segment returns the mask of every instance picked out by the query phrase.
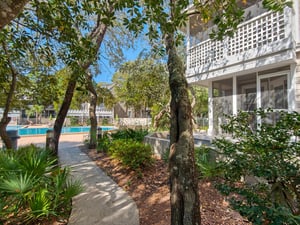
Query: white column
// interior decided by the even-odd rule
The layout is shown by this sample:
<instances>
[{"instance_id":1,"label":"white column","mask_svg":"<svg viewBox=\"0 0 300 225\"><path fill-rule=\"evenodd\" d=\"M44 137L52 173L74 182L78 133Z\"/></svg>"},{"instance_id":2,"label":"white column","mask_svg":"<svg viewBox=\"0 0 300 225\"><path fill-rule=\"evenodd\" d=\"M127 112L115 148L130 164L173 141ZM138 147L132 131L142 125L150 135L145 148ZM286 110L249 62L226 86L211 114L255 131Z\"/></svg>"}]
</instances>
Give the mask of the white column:
<instances>
[{"instance_id":1,"label":"white column","mask_svg":"<svg viewBox=\"0 0 300 225\"><path fill-rule=\"evenodd\" d=\"M256 73L257 89L257 109L261 108L261 80L259 78L258 73ZM259 116L257 116L257 125L261 124L261 117Z\"/></svg>"},{"instance_id":2,"label":"white column","mask_svg":"<svg viewBox=\"0 0 300 225\"><path fill-rule=\"evenodd\" d=\"M234 75L233 78L233 97L232 95L233 99L232 98L233 102L232 109L233 111L233 115L236 115L237 113L237 82L236 75Z\"/></svg>"},{"instance_id":3,"label":"white column","mask_svg":"<svg viewBox=\"0 0 300 225\"><path fill-rule=\"evenodd\" d=\"M294 30L293 33L294 31L296 43L299 43L300 41L300 29L299 31L300 27L300 4L298 0L294 1L293 2L293 11L294 11L292 19L293 20L292 22L292 26Z\"/></svg>"},{"instance_id":4,"label":"white column","mask_svg":"<svg viewBox=\"0 0 300 225\"><path fill-rule=\"evenodd\" d=\"M288 93L287 91L288 105L288 111L296 111L296 80L297 66L296 64L292 64L290 67L290 72L287 76L287 85Z\"/></svg>"},{"instance_id":5,"label":"white column","mask_svg":"<svg viewBox=\"0 0 300 225\"><path fill-rule=\"evenodd\" d=\"M186 30L187 34L186 32L187 41L187 45L185 46L187 46L187 50L189 50L190 46L190 19L188 16L187 25L187 32Z\"/></svg>"},{"instance_id":6,"label":"white column","mask_svg":"<svg viewBox=\"0 0 300 225\"><path fill-rule=\"evenodd\" d=\"M208 117L209 123L208 134L209 136L213 136L214 135L213 126L214 128L213 123L213 94L212 81L209 81L208 90Z\"/></svg>"},{"instance_id":7,"label":"white column","mask_svg":"<svg viewBox=\"0 0 300 225\"><path fill-rule=\"evenodd\" d=\"M186 70L189 70L190 66L190 57L189 53L190 45L190 18L188 18L187 25L187 29L186 33L187 32L186 36L187 40L186 51L187 59Z\"/></svg>"}]
</instances>

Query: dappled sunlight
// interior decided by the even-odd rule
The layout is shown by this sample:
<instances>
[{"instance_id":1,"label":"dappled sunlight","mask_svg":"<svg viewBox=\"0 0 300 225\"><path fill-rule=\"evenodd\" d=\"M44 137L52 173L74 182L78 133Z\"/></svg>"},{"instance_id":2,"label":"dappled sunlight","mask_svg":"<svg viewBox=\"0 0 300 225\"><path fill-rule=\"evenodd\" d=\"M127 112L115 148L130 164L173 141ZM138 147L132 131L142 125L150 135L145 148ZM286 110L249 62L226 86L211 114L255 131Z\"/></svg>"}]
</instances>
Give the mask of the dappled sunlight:
<instances>
[{"instance_id":1,"label":"dappled sunlight","mask_svg":"<svg viewBox=\"0 0 300 225\"><path fill-rule=\"evenodd\" d=\"M69 223L74 225L91 224L112 225L110 224L123 225L125 221L129 221L129 224L138 225L137 221L139 220L135 202L119 187L115 183L112 179L108 177L105 173L96 166L95 162L91 161L89 157L79 149L83 147L83 134L78 135L61 135L59 145L59 149L58 153L60 163L64 166L70 166L72 176L76 179L81 181L83 188L83 192L73 198L73 207ZM45 146L46 136L35 136L33 137L20 137L21 145L35 144L36 145ZM120 173L120 178L127 182L124 176Z\"/></svg>"},{"instance_id":2,"label":"dappled sunlight","mask_svg":"<svg viewBox=\"0 0 300 225\"><path fill-rule=\"evenodd\" d=\"M89 156L96 161L99 166L118 183L119 186L126 190L137 204L139 211L140 225L169 225L171 212L170 205L170 201L169 178L167 166L162 160L156 159L152 165L139 171L132 171L122 166L119 161L112 159L104 153L97 153L93 150L89 151ZM238 213L230 208L226 197L222 196L214 187L214 181L207 180L199 181L199 190L201 206L202 224L205 225L242 225L251 224Z\"/></svg>"}]
</instances>

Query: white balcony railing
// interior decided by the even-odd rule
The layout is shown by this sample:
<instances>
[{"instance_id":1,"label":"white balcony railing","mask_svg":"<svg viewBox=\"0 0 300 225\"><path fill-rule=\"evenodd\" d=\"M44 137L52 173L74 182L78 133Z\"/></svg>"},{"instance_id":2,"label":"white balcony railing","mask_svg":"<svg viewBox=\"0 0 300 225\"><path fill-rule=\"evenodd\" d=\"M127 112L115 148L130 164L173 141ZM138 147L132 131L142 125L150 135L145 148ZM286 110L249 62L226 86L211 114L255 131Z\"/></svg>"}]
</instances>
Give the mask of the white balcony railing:
<instances>
[{"instance_id":1,"label":"white balcony railing","mask_svg":"<svg viewBox=\"0 0 300 225\"><path fill-rule=\"evenodd\" d=\"M189 71L199 71L199 67L206 67L207 64L213 65L214 69L224 66L225 60L227 64L234 58L252 50L259 49L265 46L282 42L285 38L291 37L291 9L286 8L283 13L277 12L267 12L240 25L233 37L227 37L221 41L217 41L209 39L191 47L188 51L187 68L189 75ZM239 60L245 60L245 57L239 57ZM265 52L262 54L268 54L271 52ZM274 48L270 50L274 52ZM256 57L252 53L252 57ZM238 63L236 61L232 63ZM249 53L248 58L249 60Z\"/></svg>"},{"instance_id":2,"label":"white balcony railing","mask_svg":"<svg viewBox=\"0 0 300 225\"><path fill-rule=\"evenodd\" d=\"M97 108L96 111L96 115L102 117L113 117L113 111L111 110L109 110L105 108ZM89 111L87 110L69 110L68 112L68 116L87 116L89 115Z\"/></svg>"}]
</instances>

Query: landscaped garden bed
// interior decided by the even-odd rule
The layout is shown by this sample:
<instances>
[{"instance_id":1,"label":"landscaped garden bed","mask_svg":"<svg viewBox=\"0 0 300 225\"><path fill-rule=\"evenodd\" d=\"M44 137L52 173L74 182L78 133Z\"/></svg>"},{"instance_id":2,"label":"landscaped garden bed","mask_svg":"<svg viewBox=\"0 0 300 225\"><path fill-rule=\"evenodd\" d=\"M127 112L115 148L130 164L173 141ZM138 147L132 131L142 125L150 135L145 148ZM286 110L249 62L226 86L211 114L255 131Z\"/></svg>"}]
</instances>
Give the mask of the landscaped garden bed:
<instances>
[{"instance_id":1,"label":"landscaped garden bed","mask_svg":"<svg viewBox=\"0 0 300 225\"><path fill-rule=\"evenodd\" d=\"M123 166L119 160L111 158L105 153L94 150L89 150L88 154L97 164L108 175L120 186L130 194L138 206L140 218L140 225L170 225L170 205L169 186L168 181L169 177L168 172L167 165L163 160L155 159L151 165L143 169L143 171L134 171ZM199 180L199 188L201 207L202 225L249 225L250 223L238 213L230 208L227 197L221 195L214 187L214 182L209 180Z\"/></svg>"},{"instance_id":2,"label":"landscaped garden bed","mask_svg":"<svg viewBox=\"0 0 300 225\"><path fill-rule=\"evenodd\" d=\"M50 151L31 145L30 146L22 147L17 150L10 150L0 151L0 224L9 225L19 225L23 224L40 225L59 225L66 224L71 211L71 199L81 191L81 186L79 182L70 179L68 168L60 168L57 163L57 159L53 157Z\"/></svg>"}]
</instances>

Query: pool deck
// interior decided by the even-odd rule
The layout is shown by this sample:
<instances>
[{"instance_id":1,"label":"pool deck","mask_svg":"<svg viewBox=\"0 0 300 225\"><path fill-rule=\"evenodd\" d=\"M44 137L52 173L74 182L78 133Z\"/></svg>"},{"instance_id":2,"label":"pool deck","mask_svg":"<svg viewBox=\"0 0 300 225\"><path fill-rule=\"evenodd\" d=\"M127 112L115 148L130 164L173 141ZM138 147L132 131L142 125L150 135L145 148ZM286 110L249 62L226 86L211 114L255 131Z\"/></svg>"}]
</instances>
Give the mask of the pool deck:
<instances>
[{"instance_id":1,"label":"pool deck","mask_svg":"<svg viewBox=\"0 0 300 225\"><path fill-rule=\"evenodd\" d=\"M59 151L59 161L64 166L70 166L72 176L81 181L85 190L73 199L73 205L71 214L69 220L68 225L139 225L139 216L137 206L130 196L111 179L84 153L80 149L83 145L85 134L65 134L60 136ZM17 141L19 146L31 144L34 144L41 147L45 146L46 135L38 135L40 136L22 137Z\"/></svg>"}]
</instances>

